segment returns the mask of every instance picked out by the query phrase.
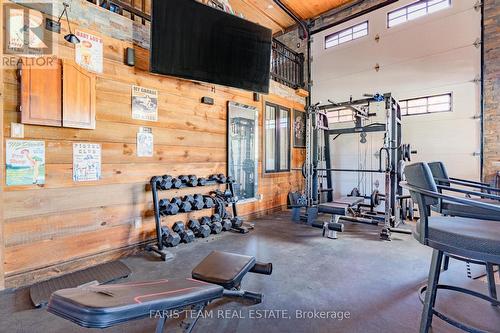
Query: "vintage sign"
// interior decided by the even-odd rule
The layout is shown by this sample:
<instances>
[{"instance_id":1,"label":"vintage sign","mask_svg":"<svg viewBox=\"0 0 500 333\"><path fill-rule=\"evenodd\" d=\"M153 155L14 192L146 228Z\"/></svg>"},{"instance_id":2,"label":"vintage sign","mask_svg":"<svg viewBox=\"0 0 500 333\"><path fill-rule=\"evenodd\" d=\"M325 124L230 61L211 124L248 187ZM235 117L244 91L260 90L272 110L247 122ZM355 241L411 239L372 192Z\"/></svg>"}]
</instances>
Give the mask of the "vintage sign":
<instances>
[{"instance_id":1,"label":"vintage sign","mask_svg":"<svg viewBox=\"0 0 500 333\"><path fill-rule=\"evenodd\" d=\"M98 181L101 177L101 145L93 143L73 143L73 181L78 182L93 181Z\"/></svg>"},{"instance_id":2,"label":"vintage sign","mask_svg":"<svg viewBox=\"0 0 500 333\"><path fill-rule=\"evenodd\" d=\"M153 150L154 146L153 139L152 129L148 127L141 127L140 131L137 134L137 156L140 157L152 157L153 155Z\"/></svg>"},{"instance_id":3,"label":"vintage sign","mask_svg":"<svg viewBox=\"0 0 500 333\"><path fill-rule=\"evenodd\" d=\"M152 89L136 86L132 86L132 118L137 120L152 121L158 121L158 90Z\"/></svg>"},{"instance_id":4,"label":"vintage sign","mask_svg":"<svg viewBox=\"0 0 500 333\"><path fill-rule=\"evenodd\" d=\"M6 140L6 186L25 185L40 185L45 183L45 141L12 140Z\"/></svg>"},{"instance_id":5,"label":"vintage sign","mask_svg":"<svg viewBox=\"0 0 500 333\"><path fill-rule=\"evenodd\" d=\"M75 35L80 39L80 43L75 45L75 59L76 63L87 70L97 73L103 73L103 39L101 38L82 31L76 30Z\"/></svg>"}]
</instances>

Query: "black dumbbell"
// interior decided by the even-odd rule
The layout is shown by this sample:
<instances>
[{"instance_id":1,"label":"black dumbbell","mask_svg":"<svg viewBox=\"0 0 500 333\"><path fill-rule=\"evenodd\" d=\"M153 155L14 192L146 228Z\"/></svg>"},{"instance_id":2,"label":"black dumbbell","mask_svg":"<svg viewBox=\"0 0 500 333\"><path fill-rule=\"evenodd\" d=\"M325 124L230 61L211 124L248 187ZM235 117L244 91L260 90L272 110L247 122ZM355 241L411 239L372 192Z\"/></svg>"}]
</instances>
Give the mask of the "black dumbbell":
<instances>
[{"instance_id":1,"label":"black dumbbell","mask_svg":"<svg viewBox=\"0 0 500 333\"><path fill-rule=\"evenodd\" d=\"M222 222L221 221L223 231L230 231L232 228L232 223L230 219L223 219Z\"/></svg>"},{"instance_id":2,"label":"black dumbbell","mask_svg":"<svg viewBox=\"0 0 500 333\"><path fill-rule=\"evenodd\" d=\"M188 203L193 204L194 200L194 199L193 195L185 195L182 200L186 202L190 202Z\"/></svg>"},{"instance_id":3,"label":"black dumbbell","mask_svg":"<svg viewBox=\"0 0 500 333\"><path fill-rule=\"evenodd\" d=\"M211 232L210 227L207 225L200 225L200 224L196 219L192 219L188 221L188 228L196 235L194 236L204 238L209 237L209 236Z\"/></svg>"},{"instance_id":4,"label":"black dumbbell","mask_svg":"<svg viewBox=\"0 0 500 333\"><path fill-rule=\"evenodd\" d=\"M212 208L214 206L214 202L213 199L209 196L204 196L204 207L207 208Z\"/></svg>"},{"instance_id":5,"label":"black dumbbell","mask_svg":"<svg viewBox=\"0 0 500 333\"><path fill-rule=\"evenodd\" d=\"M198 186L205 186L207 182L207 179L203 177L199 178L198 179Z\"/></svg>"},{"instance_id":6,"label":"black dumbbell","mask_svg":"<svg viewBox=\"0 0 500 333\"><path fill-rule=\"evenodd\" d=\"M186 229L184 223L181 221L179 221L174 223L172 228L174 232L177 232L181 238L181 241L185 243L189 243L193 241L195 238L193 231Z\"/></svg>"},{"instance_id":7,"label":"black dumbbell","mask_svg":"<svg viewBox=\"0 0 500 333\"><path fill-rule=\"evenodd\" d=\"M162 237L161 237L163 245L169 247L173 247L177 246L180 242L181 238L178 233L174 232L167 227L162 227L161 229Z\"/></svg>"},{"instance_id":8,"label":"black dumbbell","mask_svg":"<svg viewBox=\"0 0 500 333\"><path fill-rule=\"evenodd\" d=\"M159 188L162 190L168 190L172 188L172 180L173 180L172 176L168 175L164 175L161 180L159 184Z\"/></svg>"},{"instance_id":9,"label":"black dumbbell","mask_svg":"<svg viewBox=\"0 0 500 333\"><path fill-rule=\"evenodd\" d=\"M205 216L200 219L200 224L202 225L206 225L210 227L211 232L215 234L220 234L218 233L222 232L222 224L219 222L212 222L211 218L207 216Z\"/></svg>"},{"instance_id":10,"label":"black dumbbell","mask_svg":"<svg viewBox=\"0 0 500 333\"><path fill-rule=\"evenodd\" d=\"M194 175L182 175L178 177L186 186L194 187L198 185L198 181L196 176Z\"/></svg>"},{"instance_id":11,"label":"black dumbbell","mask_svg":"<svg viewBox=\"0 0 500 333\"><path fill-rule=\"evenodd\" d=\"M213 214L211 217L211 221L214 222L221 222L222 220L221 216L218 214Z\"/></svg>"},{"instance_id":12,"label":"black dumbbell","mask_svg":"<svg viewBox=\"0 0 500 333\"><path fill-rule=\"evenodd\" d=\"M163 199L159 200L159 210L162 215L176 215L179 211L179 206L176 204L171 202L167 199Z\"/></svg>"},{"instance_id":13,"label":"black dumbbell","mask_svg":"<svg viewBox=\"0 0 500 333\"><path fill-rule=\"evenodd\" d=\"M179 211L182 212L190 212L192 210L192 206L190 202L188 201L183 200L179 206Z\"/></svg>"},{"instance_id":14,"label":"black dumbbell","mask_svg":"<svg viewBox=\"0 0 500 333\"><path fill-rule=\"evenodd\" d=\"M236 182L234 178L229 176L227 178L227 183L235 184L234 183Z\"/></svg>"},{"instance_id":15,"label":"black dumbbell","mask_svg":"<svg viewBox=\"0 0 500 333\"><path fill-rule=\"evenodd\" d=\"M177 204L175 205L180 206L182 202L182 201L179 197L175 197L173 198L169 201L173 204Z\"/></svg>"},{"instance_id":16,"label":"black dumbbell","mask_svg":"<svg viewBox=\"0 0 500 333\"><path fill-rule=\"evenodd\" d=\"M178 189L182 187L183 182L178 178L172 178L171 182L172 184L171 188Z\"/></svg>"},{"instance_id":17,"label":"black dumbbell","mask_svg":"<svg viewBox=\"0 0 500 333\"><path fill-rule=\"evenodd\" d=\"M192 201L193 210L200 210L204 208L205 206L205 204L203 195L199 194L195 194L193 197L193 203Z\"/></svg>"},{"instance_id":18,"label":"black dumbbell","mask_svg":"<svg viewBox=\"0 0 500 333\"><path fill-rule=\"evenodd\" d=\"M239 217L233 217L231 220L233 226L237 228L240 228L241 227L243 223L243 219L242 219Z\"/></svg>"},{"instance_id":19,"label":"black dumbbell","mask_svg":"<svg viewBox=\"0 0 500 333\"><path fill-rule=\"evenodd\" d=\"M223 174L218 174L218 179L219 183L226 183L227 181L227 177Z\"/></svg>"}]
</instances>

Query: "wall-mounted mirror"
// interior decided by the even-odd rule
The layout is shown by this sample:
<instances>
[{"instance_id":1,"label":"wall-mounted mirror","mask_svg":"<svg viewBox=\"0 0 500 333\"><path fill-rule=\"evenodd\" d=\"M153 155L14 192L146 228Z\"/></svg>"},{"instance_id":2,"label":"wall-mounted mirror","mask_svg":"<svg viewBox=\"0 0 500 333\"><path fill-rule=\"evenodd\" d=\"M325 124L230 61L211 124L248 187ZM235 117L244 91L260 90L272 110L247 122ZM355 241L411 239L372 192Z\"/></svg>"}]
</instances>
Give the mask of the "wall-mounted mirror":
<instances>
[{"instance_id":1,"label":"wall-mounted mirror","mask_svg":"<svg viewBox=\"0 0 500 333\"><path fill-rule=\"evenodd\" d=\"M256 199L258 195L258 110L254 107L249 106L232 102L228 102L228 175L232 177L236 180L234 190L240 201Z\"/></svg>"}]
</instances>

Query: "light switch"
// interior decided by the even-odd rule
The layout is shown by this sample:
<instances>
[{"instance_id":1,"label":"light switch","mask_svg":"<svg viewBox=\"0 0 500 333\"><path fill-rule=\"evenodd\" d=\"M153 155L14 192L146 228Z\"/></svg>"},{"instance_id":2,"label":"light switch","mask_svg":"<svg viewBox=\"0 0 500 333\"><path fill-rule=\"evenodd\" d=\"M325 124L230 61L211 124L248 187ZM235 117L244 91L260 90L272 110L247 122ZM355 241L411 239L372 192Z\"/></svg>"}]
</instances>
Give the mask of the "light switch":
<instances>
[{"instance_id":1,"label":"light switch","mask_svg":"<svg viewBox=\"0 0 500 333\"><path fill-rule=\"evenodd\" d=\"M24 125L20 123L11 123L11 138L24 138Z\"/></svg>"}]
</instances>

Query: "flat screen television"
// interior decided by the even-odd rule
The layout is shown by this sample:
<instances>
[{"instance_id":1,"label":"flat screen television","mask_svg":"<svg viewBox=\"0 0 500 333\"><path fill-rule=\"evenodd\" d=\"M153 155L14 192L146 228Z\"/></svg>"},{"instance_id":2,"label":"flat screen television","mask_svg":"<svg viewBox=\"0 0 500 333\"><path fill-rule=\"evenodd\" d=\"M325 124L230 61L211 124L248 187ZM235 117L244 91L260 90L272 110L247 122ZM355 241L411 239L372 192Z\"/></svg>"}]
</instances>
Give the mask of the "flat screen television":
<instances>
[{"instance_id":1,"label":"flat screen television","mask_svg":"<svg viewBox=\"0 0 500 333\"><path fill-rule=\"evenodd\" d=\"M234 87L257 92L268 93L269 88L272 30L192 0L153 0L152 12L150 66L150 70L154 73Z\"/></svg>"}]
</instances>

